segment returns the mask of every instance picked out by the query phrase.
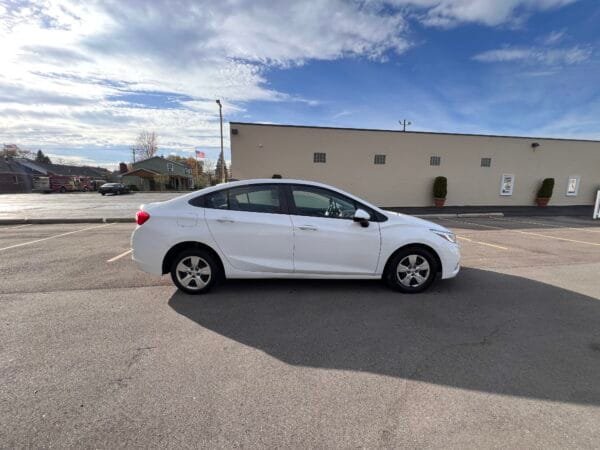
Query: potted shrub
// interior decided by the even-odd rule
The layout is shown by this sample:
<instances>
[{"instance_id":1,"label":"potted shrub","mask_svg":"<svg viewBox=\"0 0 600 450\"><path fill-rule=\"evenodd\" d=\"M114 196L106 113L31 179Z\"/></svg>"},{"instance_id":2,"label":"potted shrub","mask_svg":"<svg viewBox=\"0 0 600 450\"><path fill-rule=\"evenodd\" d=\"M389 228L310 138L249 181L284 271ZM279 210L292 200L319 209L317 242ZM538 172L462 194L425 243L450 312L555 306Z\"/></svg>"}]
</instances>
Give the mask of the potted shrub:
<instances>
[{"instance_id":1,"label":"potted shrub","mask_svg":"<svg viewBox=\"0 0 600 450\"><path fill-rule=\"evenodd\" d=\"M436 207L442 207L444 206L447 194L447 177L439 176L435 178L433 186L433 191L434 203Z\"/></svg>"},{"instance_id":2,"label":"potted shrub","mask_svg":"<svg viewBox=\"0 0 600 450\"><path fill-rule=\"evenodd\" d=\"M539 207L546 207L552 195L555 181L554 178L547 178L543 180L542 184L537 193L536 202Z\"/></svg>"}]
</instances>

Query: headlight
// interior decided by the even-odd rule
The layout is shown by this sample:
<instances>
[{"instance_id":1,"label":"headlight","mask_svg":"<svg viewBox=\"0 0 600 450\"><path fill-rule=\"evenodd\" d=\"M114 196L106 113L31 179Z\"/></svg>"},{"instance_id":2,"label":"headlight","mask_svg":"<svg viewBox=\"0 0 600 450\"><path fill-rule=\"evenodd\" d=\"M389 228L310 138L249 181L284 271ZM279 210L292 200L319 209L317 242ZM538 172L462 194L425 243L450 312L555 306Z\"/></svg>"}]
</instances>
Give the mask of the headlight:
<instances>
[{"instance_id":1,"label":"headlight","mask_svg":"<svg viewBox=\"0 0 600 450\"><path fill-rule=\"evenodd\" d=\"M456 235L454 234L455 233L438 230L431 229L432 232L450 242L455 244L457 242L456 239Z\"/></svg>"}]
</instances>

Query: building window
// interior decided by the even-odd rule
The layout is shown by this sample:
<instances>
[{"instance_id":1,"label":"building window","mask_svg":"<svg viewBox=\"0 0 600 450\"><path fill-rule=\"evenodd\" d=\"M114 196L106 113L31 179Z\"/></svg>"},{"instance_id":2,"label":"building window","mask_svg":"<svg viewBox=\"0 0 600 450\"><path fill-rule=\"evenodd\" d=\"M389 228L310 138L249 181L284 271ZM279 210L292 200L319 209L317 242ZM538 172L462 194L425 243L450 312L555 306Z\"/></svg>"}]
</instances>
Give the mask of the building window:
<instances>
[{"instance_id":1,"label":"building window","mask_svg":"<svg viewBox=\"0 0 600 450\"><path fill-rule=\"evenodd\" d=\"M491 158L481 158L481 167L491 167Z\"/></svg>"},{"instance_id":2,"label":"building window","mask_svg":"<svg viewBox=\"0 0 600 450\"><path fill-rule=\"evenodd\" d=\"M313 162L316 163L326 163L326 153L323 153L315 152L313 156Z\"/></svg>"},{"instance_id":3,"label":"building window","mask_svg":"<svg viewBox=\"0 0 600 450\"><path fill-rule=\"evenodd\" d=\"M439 156L431 156L430 159L430 166L440 166L441 164L441 157Z\"/></svg>"},{"instance_id":4,"label":"building window","mask_svg":"<svg viewBox=\"0 0 600 450\"><path fill-rule=\"evenodd\" d=\"M167 163L167 171L170 172L174 172L174 167L173 163Z\"/></svg>"},{"instance_id":5,"label":"building window","mask_svg":"<svg viewBox=\"0 0 600 450\"><path fill-rule=\"evenodd\" d=\"M384 154L376 154L374 157L374 164L385 164L386 162L386 155Z\"/></svg>"}]
</instances>

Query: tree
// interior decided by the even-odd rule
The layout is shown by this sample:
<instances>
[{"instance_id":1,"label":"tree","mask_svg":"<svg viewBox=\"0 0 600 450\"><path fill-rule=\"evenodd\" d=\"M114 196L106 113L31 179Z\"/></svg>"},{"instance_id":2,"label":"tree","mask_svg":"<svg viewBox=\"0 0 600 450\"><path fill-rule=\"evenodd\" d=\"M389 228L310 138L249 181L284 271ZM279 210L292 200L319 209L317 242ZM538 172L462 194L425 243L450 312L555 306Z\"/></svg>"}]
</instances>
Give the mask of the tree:
<instances>
[{"instance_id":1,"label":"tree","mask_svg":"<svg viewBox=\"0 0 600 450\"><path fill-rule=\"evenodd\" d=\"M222 182L227 181L228 177L228 170L226 162L223 158L219 157L216 164L215 171L215 177L221 181ZM222 176L221 168L223 167L224 180L221 180Z\"/></svg>"},{"instance_id":2,"label":"tree","mask_svg":"<svg viewBox=\"0 0 600 450\"><path fill-rule=\"evenodd\" d=\"M52 164L52 163L49 157L43 153L41 149L40 148L37 152L35 159L35 162L48 164Z\"/></svg>"},{"instance_id":3,"label":"tree","mask_svg":"<svg viewBox=\"0 0 600 450\"><path fill-rule=\"evenodd\" d=\"M141 160L148 159L156 155L158 151L158 140L157 136L155 132L142 131L138 136L136 141L132 148L134 155L135 160Z\"/></svg>"}]
</instances>

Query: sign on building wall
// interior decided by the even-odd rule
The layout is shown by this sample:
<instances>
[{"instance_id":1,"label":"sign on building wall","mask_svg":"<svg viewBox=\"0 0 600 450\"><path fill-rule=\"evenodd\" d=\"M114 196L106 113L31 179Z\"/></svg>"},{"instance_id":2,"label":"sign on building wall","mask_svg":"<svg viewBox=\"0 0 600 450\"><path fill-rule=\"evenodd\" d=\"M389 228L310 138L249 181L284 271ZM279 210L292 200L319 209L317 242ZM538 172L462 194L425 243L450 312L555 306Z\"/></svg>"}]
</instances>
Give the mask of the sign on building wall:
<instances>
[{"instance_id":1,"label":"sign on building wall","mask_svg":"<svg viewBox=\"0 0 600 450\"><path fill-rule=\"evenodd\" d=\"M568 179L566 195L569 196L577 196L579 187L580 176L570 176Z\"/></svg>"},{"instance_id":2,"label":"sign on building wall","mask_svg":"<svg viewBox=\"0 0 600 450\"><path fill-rule=\"evenodd\" d=\"M514 184L515 177L514 174L503 174L502 177L501 182L500 195L505 196L510 196L513 194Z\"/></svg>"}]
</instances>

